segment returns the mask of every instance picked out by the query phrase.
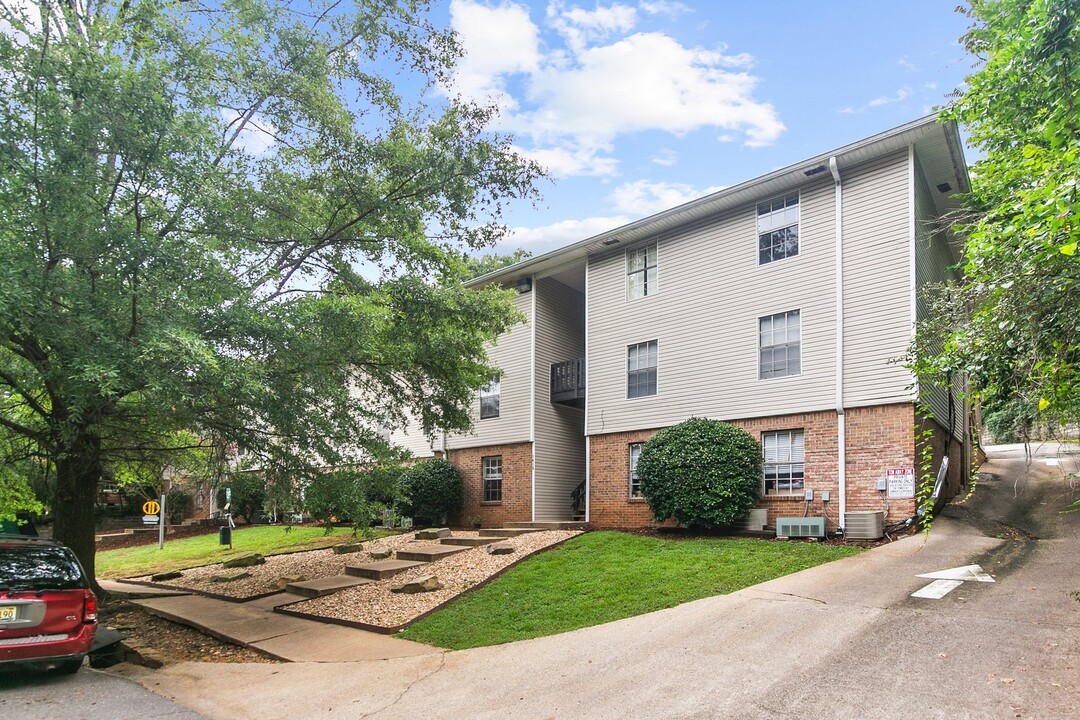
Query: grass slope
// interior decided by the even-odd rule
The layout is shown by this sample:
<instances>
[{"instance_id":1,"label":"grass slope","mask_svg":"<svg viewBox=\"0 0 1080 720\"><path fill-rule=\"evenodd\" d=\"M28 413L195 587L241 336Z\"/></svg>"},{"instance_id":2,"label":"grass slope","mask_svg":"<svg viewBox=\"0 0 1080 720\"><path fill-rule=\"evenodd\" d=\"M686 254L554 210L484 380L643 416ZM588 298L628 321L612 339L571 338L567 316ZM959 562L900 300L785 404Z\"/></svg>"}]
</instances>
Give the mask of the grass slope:
<instances>
[{"instance_id":1,"label":"grass slope","mask_svg":"<svg viewBox=\"0 0 1080 720\"><path fill-rule=\"evenodd\" d=\"M453 649L491 645L553 634L630 617L706 597L723 594L859 552L859 548L802 543L774 542L752 539L665 539L614 532L593 532L582 535L522 563L491 583L407 628L399 637Z\"/></svg>"},{"instance_id":2,"label":"grass slope","mask_svg":"<svg viewBox=\"0 0 1080 720\"><path fill-rule=\"evenodd\" d=\"M164 548L159 550L157 543L127 548L103 551L96 554L96 570L99 578L110 579L139 576L217 563L230 556L242 552L257 552L264 555L272 555L316 549L337 544L351 538L351 528L334 528L332 534L327 535L322 527L293 527L288 533L283 526L239 527L232 532L232 548L218 545L218 533L169 541L166 537Z\"/></svg>"}]
</instances>

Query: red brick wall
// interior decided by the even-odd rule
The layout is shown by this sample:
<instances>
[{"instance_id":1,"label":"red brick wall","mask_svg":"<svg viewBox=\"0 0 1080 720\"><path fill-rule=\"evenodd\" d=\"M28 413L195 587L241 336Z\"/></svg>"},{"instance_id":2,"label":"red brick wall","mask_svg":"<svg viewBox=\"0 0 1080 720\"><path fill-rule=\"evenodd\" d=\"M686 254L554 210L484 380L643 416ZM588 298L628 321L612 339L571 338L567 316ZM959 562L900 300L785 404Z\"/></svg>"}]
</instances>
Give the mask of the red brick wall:
<instances>
[{"instance_id":1,"label":"red brick wall","mask_svg":"<svg viewBox=\"0 0 1080 720\"><path fill-rule=\"evenodd\" d=\"M532 443L522 443L450 450L447 457L458 469L464 480L465 501L463 510L458 520L461 525L470 526L478 519L483 527L500 527L507 521L530 521L532 517ZM502 456L502 501L497 503L483 502L482 457Z\"/></svg>"},{"instance_id":2,"label":"red brick wall","mask_svg":"<svg viewBox=\"0 0 1080 720\"><path fill-rule=\"evenodd\" d=\"M846 410L846 473L847 507L849 511L885 510L884 494L877 490L877 479L885 476L886 469L915 466L914 408L909 404L890 405ZM659 428L647 430L592 436L590 440L590 522L600 527L639 527L653 525L648 507L643 500L629 499L629 444L648 440ZM760 440L762 432L801 429L805 431L805 488L814 490L814 500L807 514L827 517L827 528L836 530L839 511L837 416L834 410L773 417L730 421ZM778 517L803 515L805 507L803 495L793 496L766 496L757 505L768 510L768 523L773 525ZM888 504L888 521L897 522L914 513L914 500L892 498ZM830 491L829 503L821 503L821 491Z\"/></svg>"}]
</instances>

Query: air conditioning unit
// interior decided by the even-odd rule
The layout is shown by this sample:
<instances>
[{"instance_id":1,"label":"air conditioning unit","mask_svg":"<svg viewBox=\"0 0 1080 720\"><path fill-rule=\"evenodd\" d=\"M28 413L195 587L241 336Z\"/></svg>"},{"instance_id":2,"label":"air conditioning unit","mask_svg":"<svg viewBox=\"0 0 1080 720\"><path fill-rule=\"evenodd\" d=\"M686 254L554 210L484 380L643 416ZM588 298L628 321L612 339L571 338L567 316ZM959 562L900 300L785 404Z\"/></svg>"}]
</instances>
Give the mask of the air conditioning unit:
<instances>
[{"instance_id":1,"label":"air conditioning unit","mask_svg":"<svg viewBox=\"0 0 1080 720\"><path fill-rule=\"evenodd\" d=\"M737 522L737 526L739 530L758 532L762 531L767 522L767 509L751 509L747 517Z\"/></svg>"},{"instance_id":2,"label":"air conditioning unit","mask_svg":"<svg viewBox=\"0 0 1080 720\"><path fill-rule=\"evenodd\" d=\"M882 538L884 534L884 511L874 511L872 512L845 512L844 534L847 539L856 540L876 540Z\"/></svg>"},{"instance_id":3,"label":"air conditioning unit","mask_svg":"<svg viewBox=\"0 0 1080 720\"><path fill-rule=\"evenodd\" d=\"M789 517L776 519L776 537L796 538L805 537L825 538L825 517Z\"/></svg>"}]
</instances>

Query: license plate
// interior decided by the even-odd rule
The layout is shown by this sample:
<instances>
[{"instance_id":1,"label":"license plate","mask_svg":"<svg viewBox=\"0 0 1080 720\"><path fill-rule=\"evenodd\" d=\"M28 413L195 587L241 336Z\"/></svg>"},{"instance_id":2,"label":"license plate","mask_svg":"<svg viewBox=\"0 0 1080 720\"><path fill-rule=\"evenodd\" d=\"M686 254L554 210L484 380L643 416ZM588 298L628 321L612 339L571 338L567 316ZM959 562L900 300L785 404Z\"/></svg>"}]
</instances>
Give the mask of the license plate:
<instances>
[{"instance_id":1,"label":"license plate","mask_svg":"<svg viewBox=\"0 0 1080 720\"><path fill-rule=\"evenodd\" d=\"M17 620L16 606L0 606L0 622L13 622Z\"/></svg>"}]
</instances>

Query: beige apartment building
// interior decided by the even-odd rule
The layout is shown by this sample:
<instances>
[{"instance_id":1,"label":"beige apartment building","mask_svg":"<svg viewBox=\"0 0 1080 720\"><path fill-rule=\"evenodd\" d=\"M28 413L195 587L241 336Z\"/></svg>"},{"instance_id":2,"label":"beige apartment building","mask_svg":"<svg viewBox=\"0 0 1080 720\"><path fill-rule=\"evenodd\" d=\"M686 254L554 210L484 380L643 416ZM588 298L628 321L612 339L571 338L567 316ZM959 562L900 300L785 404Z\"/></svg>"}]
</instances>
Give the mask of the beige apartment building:
<instances>
[{"instance_id":1,"label":"beige apartment building","mask_svg":"<svg viewBox=\"0 0 1080 720\"><path fill-rule=\"evenodd\" d=\"M695 416L720 419L744 428L762 443L765 469L758 523L802 515L824 517L829 532L846 526L856 514L881 511L887 525L915 513L913 475L918 475L920 428L931 428L935 470L949 448L946 494L956 491L972 462L968 408L946 388L919 387L903 363L917 322L927 311L919 289L954 276L962 245L944 220L970 186L957 127L929 116L481 277L474 284L496 283L517 290L516 303L526 318L489 349L500 376L475 399L473 432L429 441L416 435L396 433L393 438L421 457L445 452L466 478L467 502L461 522L494 526L509 521L586 521L598 526L631 527L651 524L650 513L635 484L634 465L642 444L658 430ZM933 420L918 415L919 400L933 411Z\"/></svg>"}]
</instances>

